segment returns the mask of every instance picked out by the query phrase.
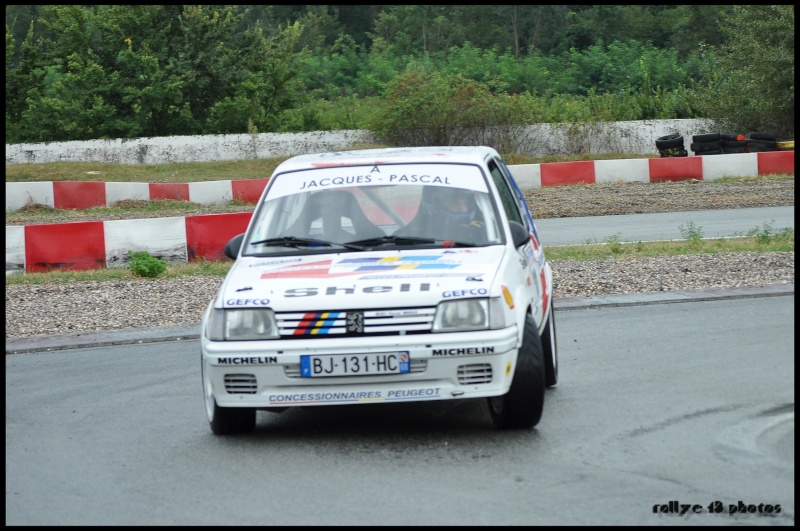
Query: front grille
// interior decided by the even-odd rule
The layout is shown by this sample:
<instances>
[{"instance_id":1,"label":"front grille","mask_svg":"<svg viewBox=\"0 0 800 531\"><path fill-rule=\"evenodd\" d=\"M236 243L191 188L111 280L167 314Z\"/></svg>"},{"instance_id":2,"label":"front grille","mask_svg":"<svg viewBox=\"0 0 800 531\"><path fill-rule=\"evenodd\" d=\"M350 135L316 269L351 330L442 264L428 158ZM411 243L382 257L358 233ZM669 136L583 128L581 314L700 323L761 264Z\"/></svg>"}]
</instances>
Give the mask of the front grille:
<instances>
[{"instance_id":1,"label":"front grille","mask_svg":"<svg viewBox=\"0 0 800 531\"><path fill-rule=\"evenodd\" d=\"M256 377L251 374L225 374L224 381L226 392L230 394L256 394L257 390L257 384Z\"/></svg>"},{"instance_id":2,"label":"front grille","mask_svg":"<svg viewBox=\"0 0 800 531\"><path fill-rule=\"evenodd\" d=\"M416 359L418 360L410 359L410 369L409 373L423 373L427 368L427 360L423 359ZM301 371L300 364L291 364L284 367L285 374L287 378L301 378Z\"/></svg>"},{"instance_id":3,"label":"front grille","mask_svg":"<svg viewBox=\"0 0 800 531\"><path fill-rule=\"evenodd\" d=\"M294 338L306 339L334 335L341 336L386 335L397 335L427 333L431 331L435 311L434 307L357 310L339 310L320 312L277 313L276 317L280 336L285 339Z\"/></svg>"},{"instance_id":4,"label":"front grille","mask_svg":"<svg viewBox=\"0 0 800 531\"><path fill-rule=\"evenodd\" d=\"M485 363L479 364L463 365L458 367L458 372L457 372L459 384L464 385L469 385L490 383L492 380L492 368L491 364Z\"/></svg>"}]
</instances>

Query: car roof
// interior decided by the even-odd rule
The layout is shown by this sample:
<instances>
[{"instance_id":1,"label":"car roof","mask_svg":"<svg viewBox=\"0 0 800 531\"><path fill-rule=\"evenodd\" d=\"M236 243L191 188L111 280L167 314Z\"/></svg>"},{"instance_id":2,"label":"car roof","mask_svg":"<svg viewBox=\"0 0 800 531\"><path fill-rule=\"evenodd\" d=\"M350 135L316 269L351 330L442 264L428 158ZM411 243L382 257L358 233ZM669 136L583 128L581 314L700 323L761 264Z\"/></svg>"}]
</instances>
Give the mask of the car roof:
<instances>
[{"instance_id":1,"label":"car roof","mask_svg":"<svg viewBox=\"0 0 800 531\"><path fill-rule=\"evenodd\" d=\"M344 151L298 155L286 160L276 167L274 174L285 172L333 166L344 166L381 164L392 163L434 163L449 162L483 164L487 157L500 155L493 148L485 146L424 146L419 147L385 148Z\"/></svg>"}]
</instances>

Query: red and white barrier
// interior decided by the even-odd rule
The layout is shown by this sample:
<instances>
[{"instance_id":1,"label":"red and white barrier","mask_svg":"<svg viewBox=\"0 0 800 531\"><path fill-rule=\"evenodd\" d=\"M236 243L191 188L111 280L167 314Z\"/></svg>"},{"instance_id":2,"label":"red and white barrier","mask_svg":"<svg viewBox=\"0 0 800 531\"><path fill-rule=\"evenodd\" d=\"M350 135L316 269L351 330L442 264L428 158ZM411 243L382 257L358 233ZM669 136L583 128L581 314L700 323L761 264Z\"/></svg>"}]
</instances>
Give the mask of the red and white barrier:
<instances>
[{"instance_id":1,"label":"red and white barrier","mask_svg":"<svg viewBox=\"0 0 800 531\"><path fill-rule=\"evenodd\" d=\"M197 260L217 261L224 259L224 245L235 235L244 232L252 215L251 211L236 213L128 220L97 221L21 226L6 226L6 273L27 272L42 272L54 270L85 270L109 267L125 267L129 261L129 252L146 251L171 263L184 263Z\"/></svg>"},{"instance_id":2,"label":"red and white barrier","mask_svg":"<svg viewBox=\"0 0 800 531\"><path fill-rule=\"evenodd\" d=\"M42 204L61 209L84 209L111 206L122 200L154 200L159 199L186 200L201 204L225 203L235 200L245 203L255 204L266 185L268 178L230 181L226 180L184 183L131 183L109 182L6 182L6 212L18 210L29 203Z\"/></svg>"},{"instance_id":3,"label":"red and white barrier","mask_svg":"<svg viewBox=\"0 0 800 531\"><path fill-rule=\"evenodd\" d=\"M144 251L173 263L201 260L219 260L224 258L223 249L229 239L245 230L252 214L241 213L127 220L80 222L23 226L6 226L6 273L57 270L79 270L126 266L129 260L128 251ZM508 166L522 189L556 185L632 182L647 183L693 179L712 180L727 176L746 177L770 174L794 174L794 150L753 153L667 158L626 159L516 165ZM17 210L29 201L59 208L86 208L109 205L123 199L180 199L205 204L230 201L234 198L245 203L256 203L268 179L187 183L40 182L24 183L6 183L6 211Z\"/></svg>"},{"instance_id":4,"label":"red and white barrier","mask_svg":"<svg viewBox=\"0 0 800 531\"><path fill-rule=\"evenodd\" d=\"M521 188L536 188L544 186L626 182L639 182L648 183L685 180L712 180L724 177L751 177L770 174L794 174L794 150L735 154L660 158L622 159L515 165L509 167Z\"/></svg>"}]
</instances>

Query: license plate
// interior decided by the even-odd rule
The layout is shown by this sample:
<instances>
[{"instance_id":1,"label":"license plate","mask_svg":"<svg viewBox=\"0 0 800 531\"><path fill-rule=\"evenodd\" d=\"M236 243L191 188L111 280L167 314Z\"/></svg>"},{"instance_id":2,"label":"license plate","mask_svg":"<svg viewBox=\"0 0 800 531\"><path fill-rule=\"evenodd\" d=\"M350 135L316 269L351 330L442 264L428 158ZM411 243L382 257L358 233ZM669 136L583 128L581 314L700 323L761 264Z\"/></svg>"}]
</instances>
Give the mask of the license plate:
<instances>
[{"instance_id":1,"label":"license plate","mask_svg":"<svg viewBox=\"0 0 800 531\"><path fill-rule=\"evenodd\" d=\"M408 352L389 352L387 353L351 354L341 355L305 355L300 358L301 376L309 378L322 377L365 375L398 374L410 372L410 358Z\"/></svg>"}]
</instances>

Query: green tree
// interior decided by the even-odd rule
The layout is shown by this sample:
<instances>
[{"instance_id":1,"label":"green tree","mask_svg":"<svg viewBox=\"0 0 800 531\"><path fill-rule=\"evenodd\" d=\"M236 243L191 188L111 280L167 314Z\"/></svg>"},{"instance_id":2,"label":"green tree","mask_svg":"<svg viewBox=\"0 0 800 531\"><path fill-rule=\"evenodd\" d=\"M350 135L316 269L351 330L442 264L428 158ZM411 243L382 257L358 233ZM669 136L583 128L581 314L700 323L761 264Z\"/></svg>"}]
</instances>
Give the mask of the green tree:
<instances>
[{"instance_id":1,"label":"green tree","mask_svg":"<svg viewBox=\"0 0 800 531\"><path fill-rule=\"evenodd\" d=\"M297 44L298 51L304 48L318 52L324 52L331 48L344 31L338 20L338 6L308 5L305 12L296 20L303 28L302 34Z\"/></svg>"},{"instance_id":2,"label":"green tree","mask_svg":"<svg viewBox=\"0 0 800 531\"><path fill-rule=\"evenodd\" d=\"M301 75L305 85L310 91L316 91L317 96L328 99L350 95L356 91L356 80L360 77L364 62L362 49L349 35L341 34L326 54L307 54L302 70Z\"/></svg>"},{"instance_id":3,"label":"green tree","mask_svg":"<svg viewBox=\"0 0 800 531\"><path fill-rule=\"evenodd\" d=\"M299 75L302 66L303 54L294 54L293 50L300 38L303 30L302 26L297 22L282 29L274 39L264 38L259 28L250 35L252 42L243 49L246 78L236 85L231 96L225 97L211 106L207 132L214 133L240 133L251 132L254 128L259 132L282 131L282 126L280 116L286 111L299 105L305 96L305 88Z\"/></svg>"},{"instance_id":4,"label":"green tree","mask_svg":"<svg viewBox=\"0 0 800 531\"><path fill-rule=\"evenodd\" d=\"M719 48L717 53L710 51L706 56L705 80L698 89L698 99L701 110L714 120L725 130L737 133L744 133L756 131L774 133L781 137L794 138L794 5L737 6L724 18L723 27L728 36L726 43Z\"/></svg>"},{"instance_id":5,"label":"green tree","mask_svg":"<svg viewBox=\"0 0 800 531\"><path fill-rule=\"evenodd\" d=\"M370 97L384 94L389 83L403 72L406 66L411 59L407 56L398 56L392 52L385 42L381 40L375 40L366 54L362 54L363 60L363 66L359 76L355 81L356 93L363 97Z\"/></svg>"},{"instance_id":6,"label":"green tree","mask_svg":"<svg viewBox=\"0 0 800 531\"><path fill-rule=\"evenodd\" d=\"M69 56L65 73L56 73L54 81L47 88L47 93L41 94L31 90L28 107L22 114L22 118L32 129L40 131L49 131L53 139L76 140L87 140L108 137L107 131L118 132L112 124L117 122L116 108L109 104L105 96L109 91L109 87L117 84L117 76L107 74L102 66L90 59L85 59L74 53ZM115 133L114 137L121 136Z\"/></svg>"},{"instance_id":7,"label":"green tree","mask_svg":"<svg viewBox=\"0 0 800 531\"><path fill-rule=\"evenodd\" d=\"M732 9L732 5L728 4L720 5L683 5L675 6L675 9L666 9L661 11L658 22L665 30L669 40L659 47L670 47L676 50L680 59L685 60L697 52L700 44L708 46L717 47L724 43L725 39L719 20Z\"/></svg>"},{"instance_id":8,"label":"green tree","mask_svg":"<svg viewBox=\"0 0 800 531\"><path fill-rule=\"evenodd\" d=\"M242 17L234 6L184 6L176 22L178 38L170 40L169 49L169 68L174 73L180 75L183 85L184 100L189 104L192 120L192 128L183 134L199 134L204 132L204 125L213 106L218 102L233 95L236 84L242 81L247 73L237 65L238 43L234 37L234 31Z\"/></svg>"},{"instance_id":9,"label":"green tree","mask_svg":"<svg viewBox=\"0 0 800 531\"><path fill-rule=\"evenodd\" d=\"M182 104L185 100L183 92L184 82L178 75L169 74L147 43L134 47L131 38L125 38L127 48L118 52L115 66L124 82L116 88L118 95L117 105L120 111L126 117L124 126L128 131L121 137L156 136L171 134L183 134L183 125L188 125L191 121L189 107Z\"/></svg>"},{"instance_id":10,"label":"green tree","mask_svg":"<svg viewBox=\"0 0 800 531\"><path fill-rule=\"evenodd\" d=\"M460 75L448 75L412 66L408 72L390 83L383 107L371 127L378 137L388 144L404 146L473 144L477 142L476 134L490 123L492 103L490 90L483 85Z\"/></svg>"}]
</instances>

